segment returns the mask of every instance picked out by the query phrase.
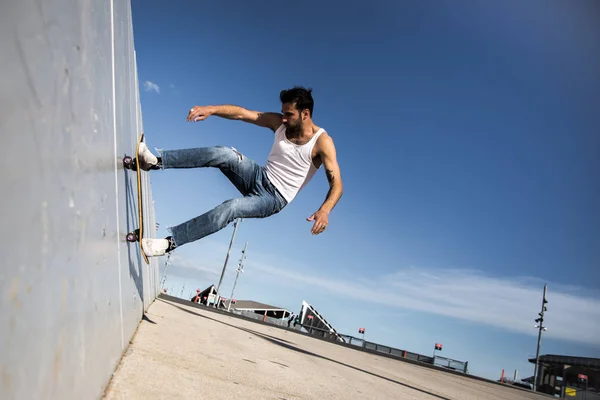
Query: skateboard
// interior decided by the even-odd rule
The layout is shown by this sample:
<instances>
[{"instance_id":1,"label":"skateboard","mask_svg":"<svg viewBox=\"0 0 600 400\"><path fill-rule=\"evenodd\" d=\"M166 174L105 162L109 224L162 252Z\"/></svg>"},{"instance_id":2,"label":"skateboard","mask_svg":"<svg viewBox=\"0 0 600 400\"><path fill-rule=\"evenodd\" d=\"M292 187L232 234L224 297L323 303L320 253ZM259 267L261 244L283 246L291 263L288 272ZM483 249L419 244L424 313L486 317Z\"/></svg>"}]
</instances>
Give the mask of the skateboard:
<instances>
[{"instance_id":1,"label":"skateboard","mask_svg":"<svg viewBox=\"0 0 600 400\"><path fill-rule=\"evenodd\" d=\"M137 171L137 191L138 195L137 199L139 223L139 228L127 234L125 239L129 242L139 242L140 251L147 265L149 263L148 259L142 247L142 241L144 232L143 227L143 209L142 202L143 204L141 181L141 172L139 160L139 148L144 139L144 133L142 132L138 140L136 147L135 158L126 155L123 159L124 168Z\"/></svg>"}]
</instances>

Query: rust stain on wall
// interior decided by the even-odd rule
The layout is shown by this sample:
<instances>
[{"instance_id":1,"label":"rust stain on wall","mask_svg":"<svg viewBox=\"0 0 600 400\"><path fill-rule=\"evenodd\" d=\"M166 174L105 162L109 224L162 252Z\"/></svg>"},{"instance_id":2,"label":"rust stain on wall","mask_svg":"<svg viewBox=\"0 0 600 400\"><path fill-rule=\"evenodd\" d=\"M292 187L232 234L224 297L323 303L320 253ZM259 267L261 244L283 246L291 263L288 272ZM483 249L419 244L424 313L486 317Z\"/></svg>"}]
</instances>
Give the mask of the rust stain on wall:
<instances>
[{"instance_id":1,"label":"rust stain on wall","mask_svg":"<svg viewBox=\"0 0 600 400\"><path fill-rule=\"evenodd\" d=\"M19 308L21 307L21 303L18 298L18 293L20 286L20 277L16 277L12 279L11 285L9 291L9 298L12 303L14 307Z\"/></svg>"},{"instance_id":2,"label":"rust stain on wall","mask_svg":"<svg viewBox=\"0 0 600 400\"><path fill-rule=\"evenodd\" d=\"M3 367L5 366L0 365L0 372L3 391L6 394L10 393L12 388L12 381L11 376L8 371Z\"/></svg>"},{"instance_id":3,"label":"rust stain on wall","mask_svg":"<svg viewBox=\"0 0 600 400\"><path fill-rule=\"evenodd\" d=\"M53 380L55 383L60 374L62 365L61 361L62 351L62 347L63 346L59 345L55 353L54 361L53 366Z\"/></svg>"}]
</instances>

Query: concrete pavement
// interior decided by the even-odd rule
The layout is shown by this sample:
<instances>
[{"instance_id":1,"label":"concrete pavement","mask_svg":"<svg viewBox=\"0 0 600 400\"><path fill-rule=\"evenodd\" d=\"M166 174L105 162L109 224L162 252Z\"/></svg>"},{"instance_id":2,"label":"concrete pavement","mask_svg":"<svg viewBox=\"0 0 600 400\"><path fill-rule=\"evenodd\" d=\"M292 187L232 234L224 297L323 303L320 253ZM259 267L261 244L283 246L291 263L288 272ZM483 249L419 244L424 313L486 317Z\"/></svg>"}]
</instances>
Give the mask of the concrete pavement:
<instances>
[{"instance_id":1,"label":"concrete pavement","mask_svg":"<svg viewBox=\"0 0 600 400\"><path fill-rule=\"evenodd\" d=\"M106 391L105 399L250 399L358 399L457 399L465 400L496 399L548 399L543 395L446 373L417 365L355 350L292 332L197 308L158 299L150 307Z\"/></svg>"}]
</instances>

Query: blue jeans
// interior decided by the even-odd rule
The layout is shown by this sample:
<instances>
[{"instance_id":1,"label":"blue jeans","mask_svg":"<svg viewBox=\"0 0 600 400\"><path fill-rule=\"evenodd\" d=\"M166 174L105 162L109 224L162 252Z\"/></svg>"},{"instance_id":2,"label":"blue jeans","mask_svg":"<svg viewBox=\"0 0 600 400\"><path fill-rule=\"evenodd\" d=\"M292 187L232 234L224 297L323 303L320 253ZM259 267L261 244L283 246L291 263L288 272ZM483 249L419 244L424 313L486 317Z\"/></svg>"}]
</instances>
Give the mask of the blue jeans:
<instances>
[{"instance_id":1,"label":"blue jeans","mask_svg":"<svg viewBox=\"0 0 600 400\"><path fill-rule=\"evenodd\" d=\"M262 166L244 156L235 149L221 146L176 150L161 150L161 169L180 168L195 168L210 167L219 168L244 197L228 200L211 210L174 227L170 228L175 245L179 246L205 237L222 229L237 218L264 218L277 213L286 206L287 202L269 180Z\"/></svg>"}]
</instances>

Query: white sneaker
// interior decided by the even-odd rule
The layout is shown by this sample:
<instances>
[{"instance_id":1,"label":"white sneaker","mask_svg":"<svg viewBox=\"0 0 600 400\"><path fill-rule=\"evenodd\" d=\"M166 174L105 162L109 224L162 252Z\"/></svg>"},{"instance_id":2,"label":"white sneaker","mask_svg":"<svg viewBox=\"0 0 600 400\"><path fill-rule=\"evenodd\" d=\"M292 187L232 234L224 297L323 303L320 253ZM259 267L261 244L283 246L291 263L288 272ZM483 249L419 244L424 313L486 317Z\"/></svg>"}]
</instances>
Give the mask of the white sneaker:
<instances>
[{"instance_id":1,"label":"white sneaker","mask_svg":"<svg viewBox=\"0 0 600 400\"><path fill-rule=\"evenodd\" d=\"M148 148L145 143L141 142L139 148L138 156L140 160L140 168L145 171L149 171L152 167L158 164L158 160L156 156L154 156Z\"/></svg>"},{"instance_id":2,"label":"white sneaker","mask_svg":"<svg viewBox=\"0 0 600 400\"><path fill-rule=\"evenodd\" d=\"M142 248L147 257L153 257L165 255L170 244L169 240L165 239L161 239L143 238L142 241Z\"/></svg>"}]
</instances>

